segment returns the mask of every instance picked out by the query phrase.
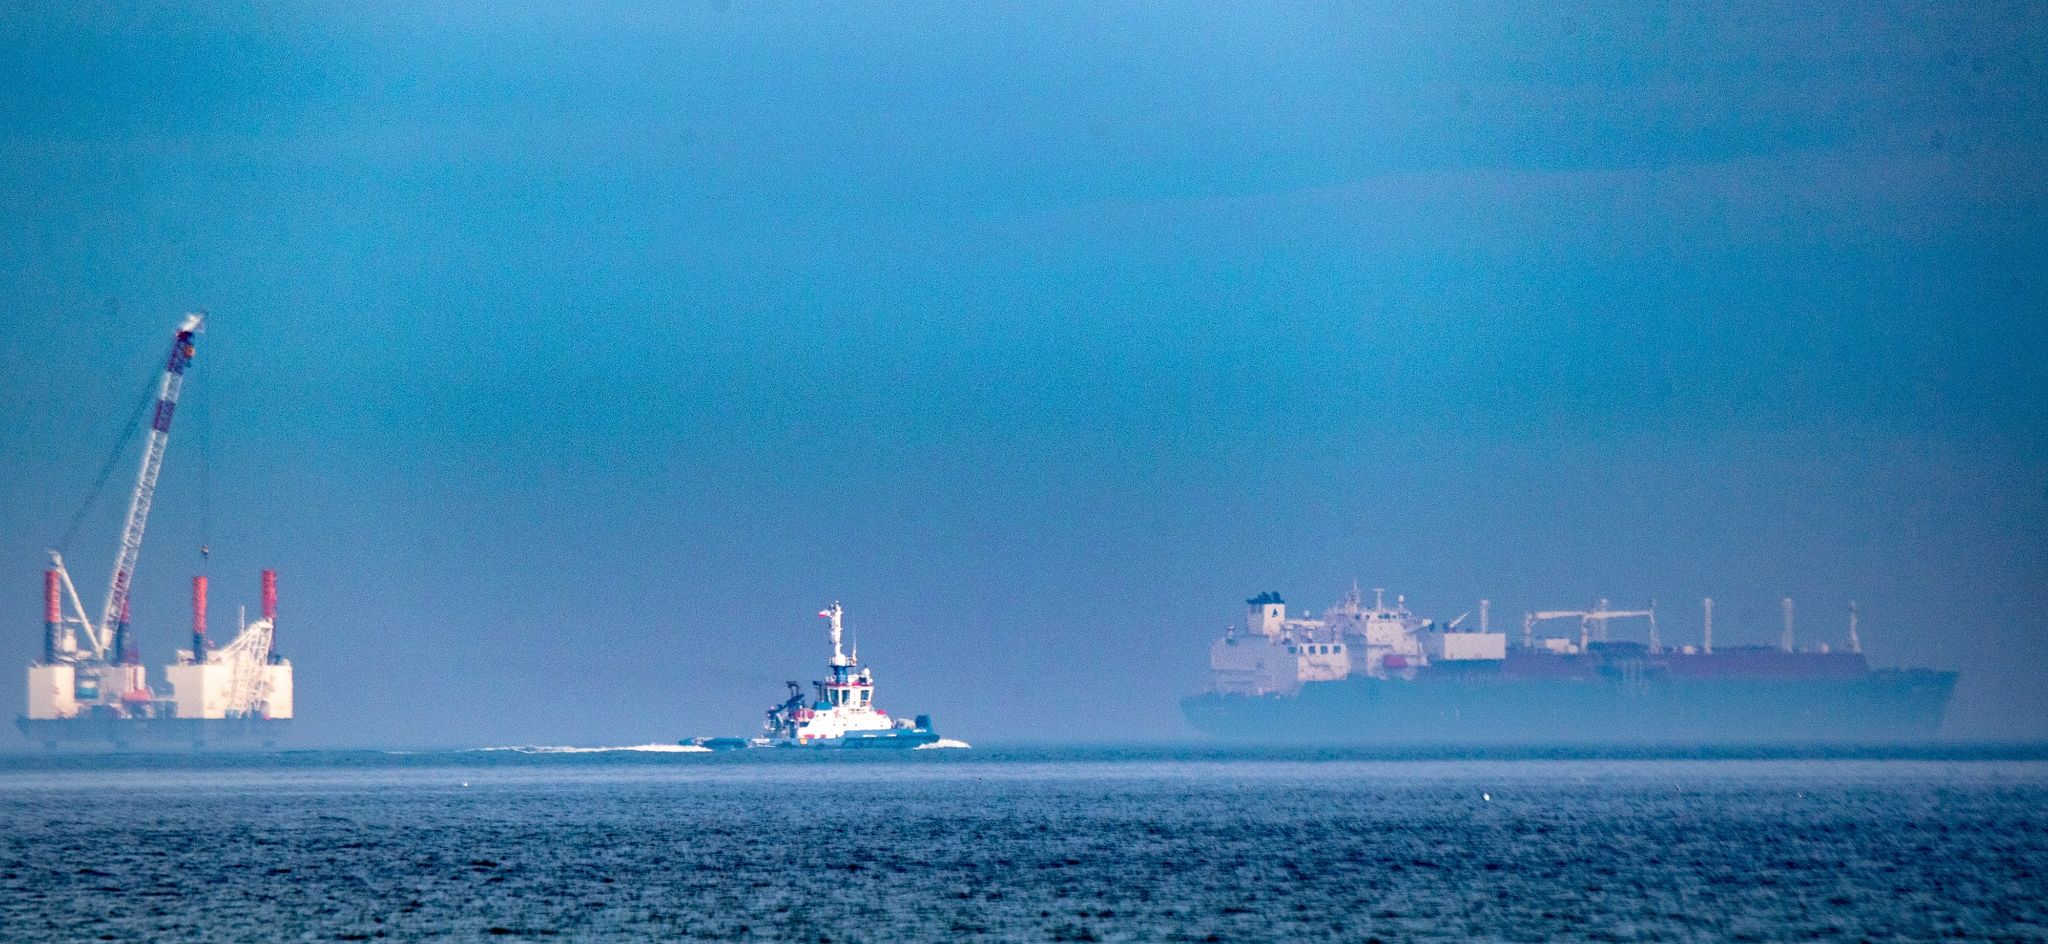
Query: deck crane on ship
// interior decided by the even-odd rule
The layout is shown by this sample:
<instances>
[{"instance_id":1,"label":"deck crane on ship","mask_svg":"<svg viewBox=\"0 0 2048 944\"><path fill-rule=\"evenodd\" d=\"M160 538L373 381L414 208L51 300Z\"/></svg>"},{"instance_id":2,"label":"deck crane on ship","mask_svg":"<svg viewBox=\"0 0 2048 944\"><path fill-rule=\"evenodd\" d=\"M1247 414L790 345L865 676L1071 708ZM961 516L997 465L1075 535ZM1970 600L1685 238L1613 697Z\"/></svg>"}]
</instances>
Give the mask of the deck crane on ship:
<instances>
[{"instance_id":1,"label":"deck crane on ship","mask_svg":"<svg viewBox=\"0 0 2048 944\"><path fill-rule=\"evenodd\" d=\"M1647 618L1649 631L1649 650L1654 653L1661 650L1654 600L1647 608L1636 610L1610 610L1607 599L1602 599L1595 608L1588 610L1570 610L1531 611L1524 616L1522 643L1523 648L1532 648L1535 644L1534 633L1537 623L1558 619L1578 619L1580 628L1578 651L1584 651L1591 641L1607 642L1607 622L1614 619L1631 618Z\"/></svg>"}]
</instances>

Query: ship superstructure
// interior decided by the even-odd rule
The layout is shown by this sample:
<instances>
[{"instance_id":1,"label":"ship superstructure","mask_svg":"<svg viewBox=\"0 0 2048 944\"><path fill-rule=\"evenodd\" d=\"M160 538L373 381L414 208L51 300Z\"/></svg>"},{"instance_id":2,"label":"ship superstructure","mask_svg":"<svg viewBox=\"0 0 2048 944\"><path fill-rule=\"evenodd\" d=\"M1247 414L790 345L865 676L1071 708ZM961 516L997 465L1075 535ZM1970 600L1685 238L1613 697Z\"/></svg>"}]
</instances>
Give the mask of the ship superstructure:
<instances>
[{"instance_id":1,"label":"ship superstructure","mask_svg":"<svg viewBox=\"0 0 2048 944\"><path fill-rule=\"evenodd\" d=\"M697 738L679 743L722 748L753 747L858 747L911 748L932 745L941 741L928 715L919 715L914 718L894 718L875 704L873 672L860 664L857 643L850 653L844 644L844 610L837 601L817 614L828 621L831 652L826 679L812 682L814 697L808 700L799 682L788 681L789 698L767 710L763 736L749 740L734 738Z\"/></svg>"},{"instance_id":2,"label":"ship superstructure","mask_svg":"<svg viewBox=\"0 0 2048 944\"><path fill-rule=\"evenodd\" d=\"M90 618L62 555L52 550L44 581L43 654L28 669L27 711L16 723L25 736L51 746L68 741L96 741L124 745L138 742L176 740L197 744L248 737L272 740L293 713L293 667L276 652L276 572L265 570L262 576L262 619L242 625L232 642L215 649L207 634L207 575L193 578L192 649L179 651L165 671L166 693L151 688L130 624L130 591L185 374L194 357L204 314L186 315L177 328L151 411L141 462L99 620Z\"/></svg>"},{"instance_id":3,"label":"ship superstructure","mask_svg":"<svg viewBox=\"0 0 2048 944\"><path fill-rule=\"evenodd\" d=\"M1605 599L1583 609L1537 610L1524 615L1519 640L1489 628L1490 601L1480 601L1478 626L1466 627L1470 612L1446 623L1418 617L1398 595L1390 606L1379 589L1368 607L1356 587L1323 613L1291 616L1277 592L1247 599L1246 620L1210 646L1211 690L1183 701L1184 712L1197 727L1220 736L1291 741L1448 743L1696 742L1701 743L1908 741L1935 736L1956 678L1950 671L1870 669L1862 655L1853 603L1846 646L1794 646L1792 602L1782 601L1785 624L1779 647L1712 648L1712 600L1704 600L1701 644L1665 647L1653 603L1638 609L1615 608ZM1611 623L1639 619L1647 622L1647 642L1615 640ZM1539 632L1563 624L1563 633Z\"/></svg>"},{"instance_id":4,"label":"ship superstructure","mask_svg":"<svg viewBox=\"0 0 2048 944\"><path fill-rule=\"evenodd\" d=\"M1402 596L1390 607L1377 588L1371 606L1364 605L1356 586L1318 618L1311 613L1289 618L1283 598L1271 591L1249 599L1245 628L1232 627L1210 649L1216 691L1254 695L1297 693L1304 683L1335 681L1355 676L1413 678L1416 671L1434 661L1502 660L1505 656L1505 636L1497 633L1460 631L1461 619L1442 627L1411 612Z\"/></svg>"}]
</instances>

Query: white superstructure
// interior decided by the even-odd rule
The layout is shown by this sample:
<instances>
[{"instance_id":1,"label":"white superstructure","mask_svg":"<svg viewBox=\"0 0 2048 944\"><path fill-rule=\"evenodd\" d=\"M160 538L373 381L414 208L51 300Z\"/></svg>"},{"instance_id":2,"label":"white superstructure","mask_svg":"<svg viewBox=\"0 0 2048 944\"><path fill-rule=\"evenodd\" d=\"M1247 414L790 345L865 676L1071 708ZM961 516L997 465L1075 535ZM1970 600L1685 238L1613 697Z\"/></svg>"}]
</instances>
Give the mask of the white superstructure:
<instances>
[{"instance_id":1,"label":"white superstructure","mask_svg":"<svg viewBox=\"0 0 2048 944\"><path fill-rule=\"evenodd\" d=\"M769 711L766 727L770 737L792 739L801 744L840 738L852 733L883 731L910 726L909 721L899 722L874 705L872 671L859 666L857 645L849 655L842 643L844 610L837 601L817 615L829 620L829 633L832 649L828 679L814 683L817 698L808 706L804 705L800 688L792 681L790 700Z\"/></svg>"},{"instance_id":2,"label":"white superstructure","mask_svg":"<svg viewBox=\"0 0 2048 944\"><path fill-rule=\"evenodd\" d=\"M1291 619L1279 594L1268 592L1248 600L1245 628L1232 627L1212 646L1210 662L1216 690L1223 693L1295 695L1306 682L1333 681L1353 676L1412 677L1417 669L1433 662L1500 660L1506 657L1506 635L1501 633L1458 631L1462 618L1443 628L1410 612L1400 595L1390 607L1378 588L1373 603L1367 607L1355 585L1339 603L1325 610L1319 618L1310 612Z\"/></svg>"},{"instance_id":3,"label":"white superstructure","mask_svg":"<svg viewBox=\"0 0 2048 944\"><path fill-rule=\"evenodd\" d=\"M171 687L176 717L217 719L250 717L276 719L293 717L292 665L288 660L271 655L274 622L268 618L249 623L228 646L202 653L180 650L181 662L164 667L165 678Z\"/></svg>"}]
</instances>

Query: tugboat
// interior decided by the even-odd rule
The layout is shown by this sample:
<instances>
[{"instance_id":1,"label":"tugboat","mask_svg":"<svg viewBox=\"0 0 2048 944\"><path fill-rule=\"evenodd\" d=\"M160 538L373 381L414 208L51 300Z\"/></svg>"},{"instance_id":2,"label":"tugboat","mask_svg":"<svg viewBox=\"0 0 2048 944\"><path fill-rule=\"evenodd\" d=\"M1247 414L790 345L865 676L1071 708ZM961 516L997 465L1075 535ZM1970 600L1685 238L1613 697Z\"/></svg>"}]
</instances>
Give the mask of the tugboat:
<instances>
[{"instance_id":1,"label":"tugboat","mask_svg":"<svg viewBox=\"0 0 2048 944\"><path fill-rule=\"evenodd\" d=\"M718 750L749 748L880 749L907 749L938 746L967 746L961 742L941 739L928 715L918 715L913 719L894 718L874 704L872 671L859 665L857 645L850 655L842 646L844 610L837 601L817 615L828 620L832 653L827 680L814 682L815 697L808 705L799 682L788 681L789 698L767 710L764 736L752 738L692 738L678 743Z\"/></svg>"}]
</instances>

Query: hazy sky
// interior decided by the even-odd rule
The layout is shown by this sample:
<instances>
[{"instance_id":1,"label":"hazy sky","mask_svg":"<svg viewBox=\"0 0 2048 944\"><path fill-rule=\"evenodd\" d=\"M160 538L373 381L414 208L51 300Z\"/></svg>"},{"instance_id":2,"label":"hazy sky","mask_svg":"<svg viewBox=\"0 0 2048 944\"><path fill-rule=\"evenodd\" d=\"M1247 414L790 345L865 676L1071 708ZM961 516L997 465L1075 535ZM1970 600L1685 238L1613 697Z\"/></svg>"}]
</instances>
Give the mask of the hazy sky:
<instances>
[{"instance_id":1,"label":"hazy sky","mask_svg":"<svg viewBox=\"0 0 2048 944\"><path fill-rule=\"evenodd\" d=\"M1961 670L1949 731L1964 738L2048 736L2048 103L2048 10L2040 4L1736 3L1696 12L1490 4L885 4L734 1L635 8L553 4L0 15L0 597L15 665L39 651L41 550L62 538L187 308L210 309L139 572L134 610L146 661L159 667L185 633L185 586L210 538L218 627L276 566L304 744L625 743L753 731L784 680L817 678L826 654L817 608L844 600L887 709L928 713L966 739L1190 737L1175 702L1205 683L1207 643L1262 589L1320 609L1356 578L1448 619L1490 596L1498 625L1527 609L1659 600L1666 640L1695 640L1700 596L1715 596L1718 642L1775 642L1779 596L1799 599L1802 638L1839 640L1853 598L1873 662ZM134 469L128 456L68 555L96 606ZM0 707L19 712L21 673L4 670Z\"/></svg>"}]
</instances>

